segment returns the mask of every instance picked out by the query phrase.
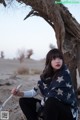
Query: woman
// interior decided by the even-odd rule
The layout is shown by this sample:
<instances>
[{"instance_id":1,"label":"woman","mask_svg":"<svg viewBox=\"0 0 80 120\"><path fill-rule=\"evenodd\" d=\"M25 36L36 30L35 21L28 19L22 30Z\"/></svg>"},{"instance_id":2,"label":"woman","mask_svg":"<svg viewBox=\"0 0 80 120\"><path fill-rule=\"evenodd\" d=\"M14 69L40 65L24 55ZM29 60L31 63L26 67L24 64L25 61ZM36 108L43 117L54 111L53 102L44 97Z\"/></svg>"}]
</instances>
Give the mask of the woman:
<instances>
[{"instance_id":1,"label":"woman","mask_svg":"<svg viewBox=\"0 0 80 120\"><path fill-rule=\"evenodd\" d=\"M38 82L37 87L29 91L16 91L16 89L13 89L11 93L14 95L21 96L22 96L19 101L20 106L27 119L28 120L38 120L38 113L36 107L36 106L40 104L42 107L39 108L43 108L43 120L77 120L77 101L76 97L72 84L70 73L65 64L64 63L63 55L61 51L60 50L55 48L55 49L50 50L47 54L46 59L45 67L41 75L40 76L40 80ZM34 98L39 92L43 97L43 99L41 100Z\"/></svg>"}]
</instances>

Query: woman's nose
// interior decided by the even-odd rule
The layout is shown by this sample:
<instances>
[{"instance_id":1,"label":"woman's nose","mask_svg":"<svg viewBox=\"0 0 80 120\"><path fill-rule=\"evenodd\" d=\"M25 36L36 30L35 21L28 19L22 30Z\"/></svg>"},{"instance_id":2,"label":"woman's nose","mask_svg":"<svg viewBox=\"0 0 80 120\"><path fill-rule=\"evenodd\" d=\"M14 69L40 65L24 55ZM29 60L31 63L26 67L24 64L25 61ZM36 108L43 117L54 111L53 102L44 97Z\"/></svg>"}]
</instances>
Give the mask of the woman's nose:
<instances>
[{"instance_id":1,"label":"woman's nose","mask_svg":"<svg viewBox=\"0 0 80 120\"><path fill-rule=\"evenodd\" d=\"M59 64L60 61L58 57L56 60L56 62L58 62Z\"/></svg>"}]
</instances>

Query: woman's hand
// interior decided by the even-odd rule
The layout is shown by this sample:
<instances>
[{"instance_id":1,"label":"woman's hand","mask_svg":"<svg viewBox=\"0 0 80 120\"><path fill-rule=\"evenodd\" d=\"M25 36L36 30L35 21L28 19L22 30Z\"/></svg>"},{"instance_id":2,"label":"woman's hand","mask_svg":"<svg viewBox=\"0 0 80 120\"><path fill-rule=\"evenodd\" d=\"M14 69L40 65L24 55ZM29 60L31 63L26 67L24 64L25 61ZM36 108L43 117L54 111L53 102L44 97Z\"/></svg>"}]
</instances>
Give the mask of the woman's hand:
<instances>
[{"instance_id":1,"label":"woman's hand","mask_svg":"<svg viewBox=\"0 0 80 120\"><path fill-rule=\"evenodd\" d=\"M15 95L16 96L24 96L24 93L19 90L16 89L18 88L14 88L11 90L11 94Z\"/></svg>"}]
</instances>

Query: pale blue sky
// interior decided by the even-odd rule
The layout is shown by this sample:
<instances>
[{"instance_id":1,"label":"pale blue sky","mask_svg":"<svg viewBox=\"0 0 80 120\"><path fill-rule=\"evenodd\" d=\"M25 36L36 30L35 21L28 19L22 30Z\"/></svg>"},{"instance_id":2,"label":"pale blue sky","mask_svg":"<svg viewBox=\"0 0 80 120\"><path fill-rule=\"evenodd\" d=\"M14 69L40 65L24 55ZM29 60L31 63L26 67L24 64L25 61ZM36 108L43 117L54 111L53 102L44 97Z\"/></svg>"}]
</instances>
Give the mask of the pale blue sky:
<instances>
[{"instance_id":1,"label":"pale blue sky","mask_svg":"<svg viewBox=\"0 0 80 120\"><path fill-rule=\"evenodd\" d=\"M4 51L6 59L7 58L13 58L17 56L17 53L18 49L23 49L27 50L28 49L33 49L34 53L32 57L34 59L39 59L44 58L46 54L50 48L49 47L50 43L53 43L51 44L56 45L55 33L54 32L50 25L46 22L45 22L43 18L37 17L31 17L25 20L25 21L23 20L28 13L30 9L30 7L26 7L23 3L23 5L15 4L14 5L12 4L6 8L2 7L4 6L0 4L0 51ZM66 4L68 7L70 11L77 20L79 23L80 19L80 4Z\"/></svg>"}]
</instances>

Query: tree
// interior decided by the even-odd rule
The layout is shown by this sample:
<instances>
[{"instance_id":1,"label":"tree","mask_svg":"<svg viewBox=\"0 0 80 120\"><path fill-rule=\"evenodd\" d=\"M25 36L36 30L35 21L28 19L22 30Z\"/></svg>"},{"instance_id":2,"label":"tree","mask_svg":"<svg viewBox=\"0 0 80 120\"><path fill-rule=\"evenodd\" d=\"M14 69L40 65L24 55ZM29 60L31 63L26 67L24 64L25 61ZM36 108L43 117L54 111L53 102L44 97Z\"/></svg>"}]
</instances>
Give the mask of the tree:
<instances>
[{"instance_id":1,"label":"tree","mask_svg":"<svg viewBox=\"0 0 80 120\"><path fill-rule=\"evenodd\" d=\"M2 60L4 57L4 52L2 50L1 53L0 52L1 55Z\"/></svg>"},{"instance_id":2,"label":"tree","mask_svg":"<svg viewBox=\"0 0 80 120\"><path fill-rule=\"evenodd\" d=\"M57 41L58 48L64 53L64 56L66 64L68 65L70 70L73 82L73 84L75 88L76 91L77 87L76 72L76 69L78 69L79 73L80 76L80 53L79 55L80 47L80 25L72 15L67 8L68 7L66 7L62 4L56 4L55 1L58 1L56 0L17 0L18 2L25 3L27 7L28 5L31 6L31 10L28 15L24 18L24 20L31 16L35 16L34 15L42 17L46 21L50 24L55 32L56 37ZM58 0L59 1L61 0Z\"/></svg>"},{"instance_id":3,"label":"tree","mask_svg":"<svg viewBox=\"0 0 80 120\"><path fill-rule=\"evenodd\" d=\"M32 49L28 49L26 54L26 58L30 59L30 58L33 54L33 50Z\"/></svg>"},{"instance_id":4,"label":"tree","mask_svg":"<svg viewBox=\"0 0 80 120\"><path fill-rule=\"evenodd\" d=\"M19 49L18 52L18 59L20 62L21 63L24 61L25 57L25 50L23 49Z\"/></svg>"}]
</instances>

